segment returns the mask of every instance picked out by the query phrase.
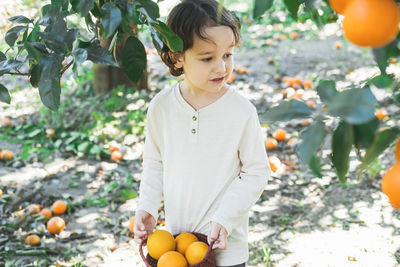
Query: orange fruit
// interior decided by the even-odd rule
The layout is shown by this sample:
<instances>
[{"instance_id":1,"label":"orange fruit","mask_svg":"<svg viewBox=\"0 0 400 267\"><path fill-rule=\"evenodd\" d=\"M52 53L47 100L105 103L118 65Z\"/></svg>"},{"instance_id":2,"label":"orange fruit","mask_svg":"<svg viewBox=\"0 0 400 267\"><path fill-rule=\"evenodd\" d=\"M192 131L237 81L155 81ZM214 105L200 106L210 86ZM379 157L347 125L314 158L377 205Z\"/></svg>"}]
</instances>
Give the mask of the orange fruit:
<instances>
[{"instance_id":1,"label":"orange fruit","mask_svg":"<svg viewBox=\"0 0 400 267\"><path fill-rule=\"evenodd\" d=\"M51 129L46 129L46 138L54 138L55 134L55 130L50 128Z\"/></svg>"},{"instance_id":2,"label":"orange fruit","mask_svg":"<svg viewBox=\"0 0 400 267\"><path fill-rule=\"evenodd\" d=\"M274 132L274 136L277 141L284 141L286 138L286 131L283 129L278 129Z\"/></svg>"},{"instance_id":3,"label":"orange fruit","mask_svg":"<svg viewBox=\"0 0 400 267\"><path fill-rule=\"evenodd\" d=\"M200 241L196 241L189 245L190 246L186 249L185 256L190 266L201 262L204 258L208 250L208 245L205 243Z\"/></svg>"},{"instance_id":4,"label":"orange fruit","mask_svg":"<svg viewBox=\"0 0 400 267\"><path fill-rule=\"evenodd\" d=\"M304 127L304 126L308 126L309 125L312 123L312 119L310 117L309 119L305 119L300 122L300 125Z\"/></svg>"},{"instance_id":5,"label":"orange fruit","mask_svg":"<svg viewBox=\"0 0 400 267\"><path fill-rule=\"evenodd\" d=\"M159 259L157 263L157 267L186 267L189 265L188 264L184 256L178 252L176 251L169 251L165 253L159 258Z\"/></svg>"},{"instance_id":6,"label":"orange fruit","mask_svg":"<svg viewBox=\"0 0 400 267\"><path fill-rule=\"evenodd\" d=\"M382 120L386 118L387 116L388 118L388 112L387 114L386 110L382 109L377 109L375 113L376 117L380 120Z\"/></svg>"},{"instance_id":7,"label":"orange fruit","mask_svg":"<svg viewBox=\"0 0 400 267\"><path fill-rule=\"evenodd\" d=\"M382 178L381 190L389 199L389 200L393 207L400 209L400 162L397 162L397 163L391 166L387 171Z\"/></svg>"},{"instance_id":8,"label":"orange fruit","mask_svg":"<svg viewBox=\"0 0 400 267\"><path fill-rule=\"evenodd\" d=\"M286 36L282 34L282 35L279 36L279 40L282 41L286 40Z\"/></svg>"},{"instance_id":9,"label":"orange fruit","mask_svg":"<svg viewBox=\"0 0 400 267\"><path fill-rule=\"evenodd\" d=\"M273 57L269 57L271 58L268 58L268 64L274 64L275 60Z\"/></svg>"},{"instance_id":10,"label":"orange fruit","mask_svg":"<svg viewBox=\"0 0 400 267\"><path fill-rule=\"evenodd\" d=\"M306 103L308 107L312 108L313 110L315 107L315 102L312 100L308 100Z\"/></svg>"},{"instance_id":11,"label":"orange fruit","mask_svg":"<svg viewBox=\"0 0 400 267\"><path fill-rule=\"evenodd\" d=\"M265 147L266 145L267 150L273 150L277 148L278 144L277 140L273 138L267 138L267 139L265 143Z\"/></svg>"},{"instance_id":12,"label":"orange fruit","mask_svg":"<svg viewBox=\"0 0 400 267\"><path fill-rule=\"evenodd\" d=\"M227 81L229 83L231 83L235 81L235 76L234 72L232 72Z\"/></svg>"},{"instance_id":13,"label":"orange fruit","mask_svg":"<svg viewBox=\"0 0 400 267\"><path fill-rule=\"evenodd\" d=\"M282 164L280 160L277 156L269 156L269 163L272 171L275 172L279 167Z\"/></svg>"},{"instance_id":14,"label":"orange fruit","mask_svg":"<svg viewBox=\"0 0 400 267\"><path fill-rule=\"evenodd\" d=\"M399 138L396 143L394 153L397 161L400 162L400 138Z\"/></svg>"},{"instance_id":15,"label":"orange fruit","mask_svg":"<svg viewBox=\"0 0 400 267\"><path fill-rule=\"evenodd\" d=\"M13 159L14 157L13 152L9 150L3 150L1 154L1 160L5 161L9 161Z\"/></svg>"},{"instance_id":16,"label":"orange fruit","mask_svg":"<svg viewBox=\"0 0 400 267\"><path fill-rule=\"evenodd\" d=\"M119 151L113 151L111 154L111 160L112 160L116 162L120 162L123 158L123 157L122 153L118 150Z\"/></svg>"},{"instance_id":17,"label":"orange fruit","mask_svg":"<svg viewBox=\"0 0 400 267\"><path fill-rule=\"evenodd\" d=\"M393 64L397 63L397 59L395 58L391 58L390 60L389 58L389 63Z\"/></svg>"},{"instance_id":18,"label":"orange fruit","mask_svg":"<svg viewBox=\"0 0 400 267\"><path fill-rule=\"evenodd\" d=\"M359 46L366 47L381 47L391 42L396 36L399 30L400 15L395 0L353 0L347 4L344 14L343 27L344 34L349 41Z\"/></svg>"},{"instance_id":19,"label":"orange fruit","mask_svg":"<svg viewBox=\"0 0 400 267\"><path fill-rule=\"evenodd\" d=\"M58 200L53 203L52 208L54 214L60 215L65 213L67 209L67 204L65 201L61 200Z\"/></svg>"},{"instance_id":20,"label":"orange fruit","mask_svg":"<svg viewBox=\"0 0 400 267\"><path fill-rule=\"evenodd\" d=\"M313 83L312 82L311 80L304 80L303 83L303 87L306 88L312 88Z\"/></svg>"},{"instance_id":21,"label":"orange fruit","mask_svg":"<svg viewBox=\"0 0 400 267\"><path fill-rule=\"evenodd\" d=\"M39 214L40 216L49 218L52 217L52 213L50 209L46 208L45 208L41 210Z\"/></svg>"},{"instance_id":22,"label":"orange fruit","mask_svg":"<svg viewBox=\"0 0 400 267\"><path fill-rule=\"evenodd\" d=\"M298 84L298 85L302 84L302 79L298 77L297 77L293 78L293 80L294 84Z\"/></svg>"},{"instance_id":23,"label":"orange fruit","mask_svg":"<svg viewBox=\"0 0 400 267\"><path fill-rule=\"evenodd\" d=\"M31 204L26 207L26 212L29 214L36 214L40 212L41 206L38 204Z\"/></svg>"},{"instance_id":24,"label":"orange fruit","mask_svg":"<svg viewBox=\"0 0 400 267\"><path fill-rule=\"evenodd\" d=\"M40 244L40 237L37 235L35 234L31 234L33 235L28 235L25 239L25 243L32 246L35 245L36 245Z\"/></svg>"},{"instance_id":25,"label":"orange fruit","mask_svg":"<svg viewBox=\"0 0 400 267\"><path fill-rule=\"evenodd\" d=\"M3 191L4 190L0 189L0 198L3 194Z\"/></svg>"},{"instance_id":26,"label":"orange fruit","mask_svg":"<svg viewBox=\"0 0 400 267\"><path fill-rule=\"evenodd\" d=\"M108 149L111 153L115 151L120 151L120 149L118 147L114 146L110 146Z\"/></svg>"},{"instance_id":27,"label":"orange fruit","mask_svg":"<svg viewBox=\"0 0 400 267\"><path fill-rule=\"evenodd\" d=\"M295 98L297 98L301 99L302 98L304 94L304 90L302 89L298 89L294 95Z\"/></svg>"},{"instance_id":28,"label":"orange fruit","mask_svg":"<svg viewBox=\"0 0 400 267\"><path fill-rule=\"evenodd\" d=\"M238 73L243 74L247 74L248 72L247 68L243 66L238 66L240 67L237 67L235 71Z\"/></svg>"},{"instance_id":29,"label":"orange fruit","mask_svg":"<svg viewBox=\"0 0 400 267\"><path fill-rule=\"evenodd\" d=\"M271 39L267 39L265 43L267 44L265 45L272 46L273 44L273 40Z\"/></svg>"},{"instance_id":30,"label":"orange fruit","mask_svg":"<svg viewBox=\"0 0 400 267\"><path fill-rule=\"evenodd\" d=\"M340 41L336 41L334 44L334 47L337 49L341 49L342 47L342 43Z\"/></svg>"},{"instance_id":31,"label":"orange fruit","mask_svg":"<svg viewBox=\"0 0 400 267\"><path fill-rule=\"evenodd\" d=\"M276 75L275 74L274 79L276 82L281 82L282 78L280 75Z\"/></svg>"},{"instance_id":32,"label":"orange fruit","mask_svg":"<svg viewBox=\"0 0 400 267\"><path fill-rule=\"evenodd\" d=\"M347 5L350 1L351 0L329 0L329 3L333 10L340 14L343 14Z\"/></svg>"},{"instance_id":33,"label":"orange fruit","mask_svg":"<svg viewBox=\"0 0 400 267\"><path fill-rule=\"evenodd\" d=\"M47 223L47 230L52 234L58 234L63 231L65 227L65 223L63 219L57 216L56 217L52 217Z\"/></svg>"},{"instance_id":34,"label":"orange fruit","mask_svg":"<svg viewBox=\"0 0 400 267\"><path fill-rule=\"evenodd\" d=\"M172 234L165 230L157 229L159 230L154 231L148 238L147 243L147 247L149 255L153 258L157 260L166 252L175 250L176 246L175 238Z\"/></svg>"},{"instance_id":35,"label":"orange fruit","mask_svg":"<svg viewBox=\"0 0 400 267\"><path fill-rule=\"evenodd\" d=\"M184 232L180 234L175 238L177 248L175 249L183 255L185 255L185 252L189 245L194 242L198 241L198 239L194 234L186 232Z\"/></svg>"},{"instance_id":36,"label":"orange fruit","mask_svg":"<svg viewBox=\"0 0 400 267\"><path fill-rule=\"evenodd\" d=\"M135 218L134 216L130 218L129 221L129 225L128 227L131 233L134 233L134 222Z\"/></svg>"},{"instance_id":37,"label":"orange fruit","mask_svg":"<svg viewBox=\"0 0 400 267\"><path fill-rule=\"evenodd\" d=\"M293 137L291 138L287 141L287 143L289 146L294 146L296 141L296 138Z\"/></svg>"},{"instance_id":38,"label":"orange fruit","mask_svg":"<svg viewBox=\"0 0 400 267\"><path fill-rule=\"evenodd\" d=\"M293 39L297 39L298 37L298 33L296 32L291 32L289 35L289 37Z\"/></svg>"}]
</instances>

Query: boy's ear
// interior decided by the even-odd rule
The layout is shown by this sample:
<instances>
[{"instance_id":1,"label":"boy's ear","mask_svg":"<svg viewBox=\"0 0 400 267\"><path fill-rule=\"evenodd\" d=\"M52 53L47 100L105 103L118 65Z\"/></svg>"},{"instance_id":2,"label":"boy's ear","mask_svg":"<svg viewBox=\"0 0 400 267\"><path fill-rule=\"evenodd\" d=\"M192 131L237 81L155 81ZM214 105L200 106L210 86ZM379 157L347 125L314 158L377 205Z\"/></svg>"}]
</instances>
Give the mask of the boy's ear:
<instances>
[{"instance_id":1,"label":"boy's ear","mask_svg":"<svg viewBox=\"0 0 400 267\"><path fill-rule=\"evenodd\" d=\"M174 52L170 51L168 53L176 68L181 68L183 67L182 60L183 62L183 57L182 53L178 52Z\"/></svg>"}]
</instances>

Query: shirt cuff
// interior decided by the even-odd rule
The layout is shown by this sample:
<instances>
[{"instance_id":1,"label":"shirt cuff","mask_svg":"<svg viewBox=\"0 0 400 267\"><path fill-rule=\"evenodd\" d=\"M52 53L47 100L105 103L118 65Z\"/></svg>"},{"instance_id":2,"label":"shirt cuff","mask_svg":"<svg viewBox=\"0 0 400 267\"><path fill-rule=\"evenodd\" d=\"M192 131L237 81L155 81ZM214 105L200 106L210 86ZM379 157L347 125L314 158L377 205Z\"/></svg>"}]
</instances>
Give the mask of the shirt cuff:
<instances>
[{"instance_id":1,"label":"shirt cuff","mask_svg":"<svg viewBox=\"0 0 400 267\"><path fill-rule=\"evenodd\" d=\"M151 207L150 205L146 205L145 203L139 203L136 208L136 210L143 210L152 215L156 222L158 219L158 208Z\"/></svg>"},{"instance_id":2,"label":"shirt cuff","mask_svg":"<svg viewBox=\"0 0 400 267\"><path fill-rule=\"evenodd\" d=\"M229 237L230 233L231 235L232 229L232 225L222 218L218 217L219 216L215 216L210 220L217 223L223 226L227 232Z\"/></svg>"}]
</instances>

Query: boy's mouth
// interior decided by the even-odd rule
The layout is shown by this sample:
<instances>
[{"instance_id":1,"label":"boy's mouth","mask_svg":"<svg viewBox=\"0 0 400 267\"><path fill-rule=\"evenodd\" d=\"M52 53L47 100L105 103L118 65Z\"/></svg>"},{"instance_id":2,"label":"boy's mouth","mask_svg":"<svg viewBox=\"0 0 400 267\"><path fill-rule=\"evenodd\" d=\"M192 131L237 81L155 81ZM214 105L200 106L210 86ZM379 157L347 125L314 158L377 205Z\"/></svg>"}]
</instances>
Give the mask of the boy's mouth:
<instances>
[{"instance_id":1,"label":"boy's mouth","mask_svg":"<svg viewBox=\"0 0 400 267\"><path fill-rule=\"evenodd\" d=\"M222 78L217 78L210 80L213 82L219 83L223 81L224 77L220 77Z\"/></svg>"}]
</instances>

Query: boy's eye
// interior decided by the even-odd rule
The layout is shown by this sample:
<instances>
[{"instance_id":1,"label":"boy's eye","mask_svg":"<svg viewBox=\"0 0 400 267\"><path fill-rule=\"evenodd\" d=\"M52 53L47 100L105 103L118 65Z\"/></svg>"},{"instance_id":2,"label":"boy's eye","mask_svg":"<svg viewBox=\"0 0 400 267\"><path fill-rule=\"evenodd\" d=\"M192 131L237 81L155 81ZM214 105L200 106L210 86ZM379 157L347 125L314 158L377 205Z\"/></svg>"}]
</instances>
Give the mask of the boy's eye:
<instances>
[{"instance_id":1,"label":"boy's eye","mask_svg":"<svg viewBox=\"0 0 400 267\"><path fill-rule=\"evenodd\" d=\"M212 59L213 58L210 57L202 59L202 61L207 62L211 61Z\"/></svg>"},{"instance_id":2,"label":"boy's eye","mask_svg":"<svg viewBox=\"0 0 400 267\"><path fill-rule=\"evenodd\" d=\"M227 58L228 58L232 56L234 54L231 53L229 53L224 56Z\"/></svg>"}]
</instances>

